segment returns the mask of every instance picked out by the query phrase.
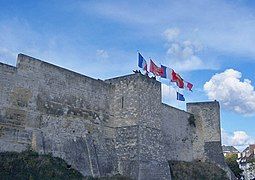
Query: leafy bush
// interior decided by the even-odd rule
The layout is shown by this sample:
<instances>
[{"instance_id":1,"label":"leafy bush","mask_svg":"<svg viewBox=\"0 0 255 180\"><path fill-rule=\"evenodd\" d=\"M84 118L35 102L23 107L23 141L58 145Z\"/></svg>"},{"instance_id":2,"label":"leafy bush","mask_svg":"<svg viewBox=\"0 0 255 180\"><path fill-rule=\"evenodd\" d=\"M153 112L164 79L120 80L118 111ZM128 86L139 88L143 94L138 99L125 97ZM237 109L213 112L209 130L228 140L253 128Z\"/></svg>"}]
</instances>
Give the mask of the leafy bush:
<instances>
[{"instance_id":1,"label":"leafy bush","mask_svg":"<svg viewBox=\"0 0 255 180\"><path fill-rule=\"evenodd\" d=\"M241 178L241 173L242 175L243 170L240 169L238 164L236 160L238 159L238 155L236 154L228 154L227 156L226 154L225 160L227 164L236 177Z\"/></svg>"},{"instance_id":2,"label":"leafy bush","mask_svg":"<svg viewBox=\"0 0 255 180\"><path fill-rule=\"evenodd\" d=\"M198 180L228 180L228 179L225 172L220 168L214 164L206 162L196 162L198 161L191 162L175 161L171 161L169 162L172 178L174 180L192 180L190 179Z\"/></svg>"}]
</instances>

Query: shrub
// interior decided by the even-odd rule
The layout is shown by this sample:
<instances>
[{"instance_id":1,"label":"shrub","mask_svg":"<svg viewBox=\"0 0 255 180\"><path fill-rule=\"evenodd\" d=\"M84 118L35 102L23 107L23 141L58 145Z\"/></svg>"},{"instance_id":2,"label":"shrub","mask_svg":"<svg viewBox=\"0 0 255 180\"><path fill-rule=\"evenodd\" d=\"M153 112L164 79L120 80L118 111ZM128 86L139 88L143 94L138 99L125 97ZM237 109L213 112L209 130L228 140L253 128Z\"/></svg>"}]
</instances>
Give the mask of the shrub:
<instances>
[{"instance_id":1,"label":"shrub","mask_svg":"<svg viewBox=\"0 0 255 180\"><path fill-rule=\"evenodd\" d=\"M175 161L171 161L169 162L171 173L172 179L175 180L189 180L193 179L200 180L226 180L228 179L225 172L220 168L214 164L206 162L199 162L195 161L191 162Z\"/></svg>"},{"instance_id":2,"label":"shrub","mask_svg":"<svg viewBox=\"0 0 255 180\"><path fill-rule=\"evenodd\" d=\"M225 158L225 160L227 164L236 177L241 178L241 173L242 175L243 170L240 169L238 164L236 160L238 159L238 158L237 154L228 154Z\"/></svg>"}]
</instances>

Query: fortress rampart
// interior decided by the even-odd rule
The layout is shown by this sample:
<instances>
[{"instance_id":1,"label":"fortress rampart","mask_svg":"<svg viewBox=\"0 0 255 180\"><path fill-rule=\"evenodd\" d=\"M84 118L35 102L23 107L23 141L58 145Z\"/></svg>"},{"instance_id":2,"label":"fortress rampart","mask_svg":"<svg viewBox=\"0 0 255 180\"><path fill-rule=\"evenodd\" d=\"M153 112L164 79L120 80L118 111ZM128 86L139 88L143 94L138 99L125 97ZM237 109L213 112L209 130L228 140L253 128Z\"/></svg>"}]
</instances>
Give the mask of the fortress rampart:
<instances>
[{"instance_id":1,"label":"fortress rampart","mask_svg":"<svg viewBox=\"0 0 255 180\"><path fill-rule=\"evenodd\" d=\"M161 103L161 86L160 82L138 73L106 80L97 80L62 68L19 53L16 67L0 63L0 151L21 151L31 148L40 153L50 153L54 156L61 157L84 175L101 176L120 174L143 180L154 179L171 179L168 160L187 161L197 160L214 162L227 171L228 171L222 152L221 145L220 122L220 107L217 101L210 102L192 103L187 103L187 112Z\"/></svg>"}]
</instances>

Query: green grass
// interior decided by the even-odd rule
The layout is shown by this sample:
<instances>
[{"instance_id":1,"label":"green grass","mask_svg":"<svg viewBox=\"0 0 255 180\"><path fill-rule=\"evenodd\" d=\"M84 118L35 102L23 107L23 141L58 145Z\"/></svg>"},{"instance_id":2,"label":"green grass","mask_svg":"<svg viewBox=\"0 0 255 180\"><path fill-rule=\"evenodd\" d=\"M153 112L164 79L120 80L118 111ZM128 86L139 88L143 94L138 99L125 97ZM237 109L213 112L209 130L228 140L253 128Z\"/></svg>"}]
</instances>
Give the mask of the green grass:
<instances>
[{"instance_id":1,"label":"green grass","mask_svg":"<svg viewBox=\"0 0 255 180\"><path fill-rule=\"evenodd\" d=\"M205 162L199 162L195 161L191 162L173 161L170 161L169 163L173 180L228 180L228 179L225 172L220 168L214 164Z\"/></svg>"}]
</instances>

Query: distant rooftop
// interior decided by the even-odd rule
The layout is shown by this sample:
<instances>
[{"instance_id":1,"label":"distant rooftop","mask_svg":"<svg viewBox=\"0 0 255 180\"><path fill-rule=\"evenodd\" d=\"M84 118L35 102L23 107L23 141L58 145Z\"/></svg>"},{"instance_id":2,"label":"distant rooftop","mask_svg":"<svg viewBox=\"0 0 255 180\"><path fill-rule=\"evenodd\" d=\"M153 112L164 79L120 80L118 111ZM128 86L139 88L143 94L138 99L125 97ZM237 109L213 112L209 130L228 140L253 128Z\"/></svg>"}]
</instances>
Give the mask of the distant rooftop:
<instances>
[{"instance_id":1,"label":"distant rooftop","mask_svg":"<svg viewBox=\"0 0 255 180\"><path fill-rule=\"evenodd\" d=\"M234 147L232 146L227 146L223 145L222 148L223 152L236 153L240 152Z\"/></svg>"}]
</instances>

